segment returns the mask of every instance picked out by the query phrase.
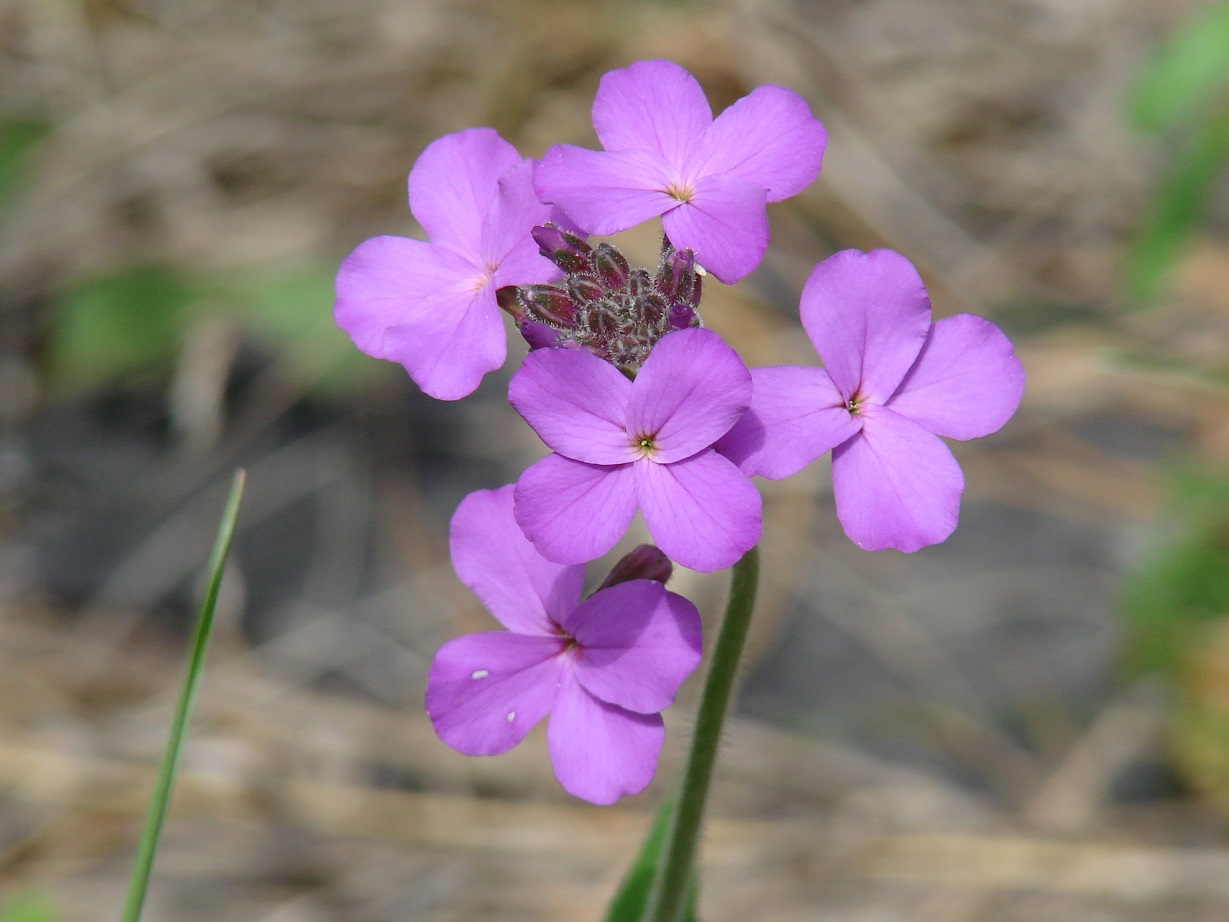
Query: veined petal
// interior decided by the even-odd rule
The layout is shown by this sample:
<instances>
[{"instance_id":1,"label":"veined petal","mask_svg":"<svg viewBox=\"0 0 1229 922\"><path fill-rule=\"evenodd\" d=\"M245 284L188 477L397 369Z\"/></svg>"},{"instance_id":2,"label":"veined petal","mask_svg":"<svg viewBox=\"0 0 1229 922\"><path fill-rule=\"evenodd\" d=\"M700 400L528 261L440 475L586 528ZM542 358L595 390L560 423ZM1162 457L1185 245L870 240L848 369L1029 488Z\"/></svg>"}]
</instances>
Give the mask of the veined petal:
<instances>
[{"instance_id":1,"label":"veined petal","mask_svg":"<svg viewBox=\"0 0 1229 922\"><path fill-rule=\"evenodd\" d=\"M658 155L639 150L611 152L593 151L570 145L559 145L549 149L538 166L534 180L537 193L542 201L559 205L574 223L591 235L606 235L622 232L679 204L667 191L676 175Z\"/></svg>"},{"instance_id":2,"label":"veined petal","mask_svg":"<svg viewBox=\"0 0 1229 922\"><path fill-rule=\"evenodd\" d=\"M760 494L747 477L728 459L709 449L688 459L669 464L657 464L648 460L639 461L631 467L635 471L640 505L648 529L658 547L679 564L698 571L708 572L731 566L758 541L762 530Z\"/></svg>"},{"instance_id":3,"label":"veined petal","mask_svg":"<svg viewBox=\"0 0 1229 922\"><path fill-rule=\"evenodd\" d=\"M887 405L938 435L964 440L988 435L1002 427L1016 410L1023 395L1025 372L1007 337L994 323L974 315L962 314L935 322L916 361Z\"/></svg>"},{"instance_id":4,"label":"veined petal","mask_svg":"<svg viewBox=\"0 0 1229 922\"><path fill-rule=\"evenodd\" d=\"M710 175L695 180L690 198L662 216L664 231L676 248L693 250L698 263L725 284L733 284L756 268L764 255L769 239L765 188L733 177Z\"/></svg>"},{"instance_id":5,"label":"veined petal","mask_svg":"<svg viewBox=\"0 0 1229 922\"><path fill-rule=\"evenodd\" d=\"M678 689L700 662L702 645L701 621L695 606L681 596L667 592L659 582L641 579L621 583L600 590L571 612L562 626L581 646L573 652L572 669L580 684L600 700L643 714L658 713L672 704Z\"/></svg>"},{"instance_id":6,"label":"veined petal","mask_svg":"<svg viewBox=\"0 0 1229 922\"><path fill-rule=\"evenodd\" d=\"M627 68L607 72L601 79L592 110L593 123L599 139L606 151L639 150L650 152L676 167L681 166L712 121L712 112L702 89L694 77L678 64L664 59L636 62Z\"/></svg>"},{"instance_id":7,"label":"veined petal","mask_svg":"<svg viewBox=\"0 0 1229 922\"><path fill-rule=\"evenodd\" d=\"M652 438L654 443L653 459L660 463L679 461L709 447L733 425L750 404L752 389L751 376L739 356L712 331L704 329L687 329L668 334L654 347L632 385L626 411L627 429L633 434Z\"/></svg>"},{"instance_id":8,"label":"veined petal","mask_svg":"<svg viewBox=\"0 0 1229 922\"><path fill-rule=\"evenodd\" d=\"M485 265L492 268L492 282L495 288L551 282L563 275L554 263L542 256L530 233L533 227L550 220L552 207L539 202L533 184L536 162L529 158L514 165L499 179L498 192L484 226L480 250Z\"/></svg>"},{"instance_id":9,"label":"veined petal","mask_svg":"<svg viewBox=\"0 0 1229 922\"><path fill-rule=\"evenodd\" d=\"M715 444L714 448L734 462L748 476L757 475L777 480L791 476L819 457L858 433L862 421L849 413L841 395L824 369L793 366L775 366L752 369L753 391L751 405L730 431Z\"/></svg>"},{"instance_id":10,"label":"veined petal","mask_svg":"<svg viewBox=\"0 0 1229 922\"><path fill-rule=\"evenodd\" d=\"M814 118L805 100L796 93L778 86L769 85L758 88L732 105L719 115L707 131L694 156L694 169L698 175L718 173L765 187L768 202L780 201L803 190L818 176L826 143L826 133L821 123Z\"/></svg>"},{"instance_id":11,"label":"veined petal","mask_svg":"<svg viewBox=\"0 0 1229 922\"><path fill-rule=\"evenodd\" d=\"M956 527L964 484L962 472L947 446L936 436L908 418L884 407L869 407L861 434L834 449L832 471L837 515L849 539L865 550L897 549L909 553L946 539Z\"/></svg>"},{"instance_id":12,"label":"veined petal","mask_svg":"<svg viewBox=\"0 0 1229 922\"><path fill-rule=\"evenodd\" d=\"M628 402L634 385L613 366L587 351L578 349L540 349L529 354L510 382L509 401L551 449L569 458L594 464L628 464L637 457L626 424Z\"/></svg>"},{"instance_id":13,"label":"veined petal","mask_svg":"<svg viewBox=\"0 0 1229 922\"><path fill-rule=\"evenodd\" d=\"M423 391L437 399L454 400L466 396L475 390L485 374L502 366L506 357L506 336L493 287L489 283L481 289L422 301L414 316L388 329L383 340L384 357L400 362Z\"/></svg>"},{"instance_id":14,"label":"veined petal","mask_svg":"<svg viewBox=\"0 0 1229 922\"><path fill-rule=\"evenodd\" d=\"M801 319L804 327L842 396L883 404L894 392L919 353L930 326L930 303L918 272L906 258L890 250L877 250L867 253L845 249L817 265L809 277L801 297Z\"/></svg>"},{"instance_id":15,"label":"veined petal","mask_svg":"<svg viewBox=\"0 0 1229 922\"><path fill-rule=\"evenodd\" d=\"M457 254L441 246L412 239L392 236L379 236L363 242L342 262L337 275L334 315L337 325L347 332L361 351L376 358L390 358L384 352L384 335L388 328L414 318L423 310L423 301L466 299L475 279L480 277L480 270Z\"/></svg>"},{"instance_id":16,"label":"veined petal","mask_svg":"<svg viewBox=\"0 0 1229 922\"><path fill-rule=\"evenodd\" d=\"M474 128L448 135L436 140L422 152L410 172L408 182L411 211L432 242L449 247L478 262L484 226L492 206L498 195L498 181L503 174L522 159L515 148L490 128Z\"/></svg>"},{"instance_id":17,"label":"veined petal","mask_svg":"<svg viewBox=\"0 0 1229 922\"><path fill-rule=\"evenodd\" d=\"M548 561L537 552L516 523L513 513L513 485L494 490L483 490L468 494L453 515L450 530L451 559L458 577L505 627L520 634L557 635L557 626L579 603L585 575L584 566L566 566Z\"/></svg>"},{"instance_id":18,"label":"veined petal","mask_svg":"<svg viewBox=\"0 0 1229 922\"><path fill-rule=\"evenodd\" d=\"M596 804L612 804L622 796L638 794L652 779L664 738L664 724L659 714L648 715L638 714L600 701L587 692L570 672L564 672L547 730L548 751L557 780L571 794Z\"/></svg>"},{"instance_id":19,"label":"veined petal","mask_svg":"<svg viewBox=\"0 0 1229 922\"><path fill-rule=\"evenodd\" d=\"M561 676L567 672L562 654L568 642L565 638L538 637L500 631L461 636L445 644L437 653L428 676L425 700L426 710L439 737L451 747L467 755L495 755L513 748L555 705Z\"/></svg>"},{"instance_id":20,"label":"veined petal","mask_svg":"<svg viewBox=\"0 0 1229 922\"><path fill-rule=\"evenodd\" d=\"M636 510L636 487L631 465L604 467L575 461L552 453L527 469L516 484L514 512L516 520L527 537L545 558L565 564L582 564L599 557L614 546L630 524Z\"/></svg>"}]
</instances>

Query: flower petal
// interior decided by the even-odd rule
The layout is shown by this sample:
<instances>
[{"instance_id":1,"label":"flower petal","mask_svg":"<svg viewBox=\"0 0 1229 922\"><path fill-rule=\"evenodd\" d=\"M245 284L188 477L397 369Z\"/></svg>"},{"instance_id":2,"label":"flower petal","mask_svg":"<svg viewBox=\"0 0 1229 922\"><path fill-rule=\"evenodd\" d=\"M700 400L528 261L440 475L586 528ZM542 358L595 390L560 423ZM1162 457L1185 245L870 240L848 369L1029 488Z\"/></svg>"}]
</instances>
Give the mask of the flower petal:
<instances>
[{"instance_id":1,"label":"flower petal","mask_svg":"<svg viewBox=\"0 0 1229 922\"><path fill-rule=\"evenodd\" d=\"M695 253L697 262L725 284L733 284L757 267L767 247L769 236L764 187L730 177L710 175L695 181L691 198L663 215L663 226L666 234L677 249L691 249Z\"/></svg>"},{"instance_id":2,"label":"flower petal","mask_svg":"<svg viewBox=\"0 0 1229 922\"><path fill-rule=\"evenodd\" d=\"M802 191L818 176L826 143L826 133L821 123L814 118L805 100L793 91L769 84L760 87L736 102L719 115L705 134L694 158L698 175L721 174L765 187L768 202L776 202Z\"/></svg>"},{"instance_id":3,"label":"flower petal","mask_svg":"<svg viewBox=\"0 0 1229 922\"><path fill-rule=\"evenodd\" d=\"M1014 413L1023 395L1025 372L1005 334L993 322L968 314L962 314L935 322L916 361L887 405L938 435L964 440L988 435L1000 429Z\"/></svg>"},{"instance_id":4,"label":"flower petal","mask_svg":"<svg viewBox=\"0 0 1229 922\"><path fill-rule=\"evenodd\" d=\"M437 399L456 400L475 391L485 373L503 366L507 347L502 317L497 305L494 287L489 284L479 290L443 293L436 299L425 299L415 316L386 330L383 342L384 356L402 364L422 390Z\"/></svg>"},{"instance_id":5,"label":"flower petal","mask_svg":"<svg viewBox=\"0 0 1229 922\"><path fill-rule=\"evenodd\" d=\"M543 256L531 235L532 228L551 219L552 207L539 202L533 184L536 162L526 158L512 167L499 179L498 192L484 226L480 251L486 266L493 267L492 282L495 287L544 283L556 280L562 276L557 266Z\"/></svg>"},{"instance_id":6,"label":"flower petal","mask_svg":"<svg viewBox=\"0 0 1229 922\"><path fill-rule=\"evenodd\" d=\"M672 704L679 687L700 663L702 647L701 620L695 606L683 597L667 592L659 582L641 579L620 583L600 590L571 612L561 626L581 644L574 653L573 670L581 685L601 701L646 714L660 712Z\"/></svg>"},{"instance_id":7,"label":"flower petal","mask_svg":"<svg viewBox=\"0 0 1229 922\"><path fill-rule=\"evenodd\" d=\"M510 383L508 400L551 449L569 458L594 464L619 464L632 462L636 457L626 423L628 401L634 385L613 366L587 351L578 349L539 349L528 355Z\"/></svg>"},{"instance_id":8,"label":"flower petal","mask_svg":"<svg viewBox=\"0 0 1229 922\"><path fill-rule=\"evenodd\" d=\"M801 298L801 321L833 381L846 399L857 397L882 405L894 392L918 355L930 327L930 303L918 272L906 258L889 250L877 250L867 253L845 249L817 265L809 277Z\"/></svg>"},{"instance_id":9,"label":"flower petal","mask_svg":"<svg viewBox=\"0 0 1229 922\"><path fill-rule=\"evenodd\" d=\"M575 461L552 453L526 470L516 485L514 511L516 520L526 536L547 560L568 564L581 564L596 559L614 546L630 524L636 510L636 488L631 465L604 467Z\"/></svg>"},{"instance_id":10,"label":"flower petal","mask_svg":"<svg viewBox=\"0 0 1229 922\"><path fill-rule=\"evenodd\" d=\"M669 464L658 464L645 459L632 466L635 471L640 505L647 527L656 544L671 558L682 565L698 571L707 572L731 566L758 541L762 530L760 494L747 477L728 459L709 449L688 459Z\"/></svg>"},{"instance_id":11,"label":"flower petal","mask_svg":"<svg viewBox=\"0 0 1229 922\"><path fill-rule=\"evenodd\" d=\"M634 713L598 700L585 690L569 672L564 672L547 731L548 749L556 777L565 790L573 795L596 804L612 804L621 797L640 793L652 779L664 739L664 722L659 714L647 715Z\"/></svg>"},{"instance_id":12,"label":"flower petal","mask_svg":"<svg viewBox=\"0 0 1229 922\"><path fill-rule=\"evenodd\" d=\"M445 246L475 260L479 257L484 225L498 193L498 181L506 171L522 160L515 148L490 128L473 128L439 138L424 150L411 169L408 182L411 211L432 242Z\"/></svg>"},{"instance_id":13,"label":"flower petal","mask_svg":"<svg viewBox=\"0 0 1229 922\"><path fill-rule=\"evenodd\" d=\"M885 407L868 407L861 434L837 447L833 453L833 480L837 515L848 537L864 550L880 550L891 547L909 553L946 539L956 527L964 481L959 465L943 441L911 420Z\"/></svg>"},{"instance_id":14,"label":"flower petal","mask_svg":"<svg viewBox=\"0 0 1229 922\"><path fill-rule=\"evenodd\" d=\"M636 62L627 68L607 72L601 79L592 110L593 123L600 141L607 151L640 150L652 153L679 168L712 122L712 112L702 89L694 77L680 65L665 59Z\"/></svg>"},{"instance_id":15,"label":"flower petal","mask_svg":"<svg viewBox=\"0 0 1229 922\"><path fill-rule=\"evenodd\" d=\"M607 235L624 231L677 205L679 201L667 193L673 176L666 164L656 155L640 150L609 152L593 151L570 145L559 145L549 149L538 166L535 176L535 187L541 200L561 207L572 221L591 235Z\"/></svg>"},{"instance_id":16,"label":"flower petal","mask_svg":"<svg viewBox=\"0 0 1229 922\"><path fill-rule=\"evenodd\" d=\"M537 552L518 526L513 515L514 487L509 485L496 490L483 490L468 494L451 517L450 548L453 565L459 578L506 628L521 634L557 635L557 626L579 603L585 575L584 566L566 566L548 561Z\"/></svg>"},{"instance_id":17,"label":"flower petal","mask_svg":"<svg viewBox=\"0 0 1229 922\"><path fill-rule=\"evenodd\" d=\"M627 429L630 433L653 438L655 447L653 458L661 464L680 460L709 447L728 430L746 410L752 395L751 376L737 353L709 329L688 329L667 334L655 346L632 385L626 411Z\"/></svg>"},{"instance_id":18,"label":"flower petal","mask_svg":"<svg viewBox=\"0 0 1229 922\"><path fill-rule=\"evenodd\" d=\"M791 476L822 455L856 434L861 428L860 419L849 413L840 394L824 369L793 366L775 366L752 369L753 391L751 405L730 431L715 444L714 448L734 462L748 476L758 475L777 480Z\"/></svg>"},{"instance_id":19,"label":"flower petal","mask_svg":"<svg viewBox=\"0 0 1229 922\"><path fill-rule=\"evenodd\" d=\"M435 655L427 682L425 707L438 736L449 746L467 755L495 755L511 749L553 708L558 692L560 676L567 672L562 654L568 642L565 638L538 637L499 631L461 636L445 644Z\"/></svg>"},{"instance_id":20,"label":"flower petal","mask_svg":"<svg viewBox=\"0 0 1229 922\"><path fill-rule=\"evenodd\" d=\"M466 297L480 271L473 265L446 248L413 239L393 236L380 236L365 241L343 260L337 275L334 315L337 325L347 332L361 351L376 358L388 358L384 351L384 335L389 327L405 322L423 310L423 302L428 300Z\"/></svg>"}]
</instances>

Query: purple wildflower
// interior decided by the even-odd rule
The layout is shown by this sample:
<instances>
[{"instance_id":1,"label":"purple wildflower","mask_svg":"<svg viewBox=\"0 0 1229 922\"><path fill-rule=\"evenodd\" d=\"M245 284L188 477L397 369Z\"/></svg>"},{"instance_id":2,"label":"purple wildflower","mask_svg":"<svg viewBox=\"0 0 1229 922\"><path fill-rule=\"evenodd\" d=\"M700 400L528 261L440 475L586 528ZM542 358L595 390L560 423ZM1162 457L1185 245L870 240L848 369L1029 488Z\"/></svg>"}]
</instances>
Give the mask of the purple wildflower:
<instances>
[{"instance_id":1,"label":"purple wildflower","mask_svg":"<svg viewBox=\"0 0 1229 922\"><path fill-rule=\"evenodd\" d=\"M614 546L640 508L654 542L673 560L694 570L709 571L729 566L760 539L762 505L758 491L733 463L710 448L744 412L751 398L751 376L735 352L710 330L688 329L664 335L633 381L595 355L581 349L549 349L532 352L512 380L508 398L553 452L526 470L516 486L516 520L544 557L566 564L593 560Z\"/></svg>"},{"instance_id":2,"label":"purple wildflower","mask_svg":"<svg viewBox=\"0 0 1229 922\"><path fill-rule=\"evenodd\" d=\"M559 204L576 223L592 235L610 235L661 214L666 235L678 250L692 249L699 263L725 284L732 284L756 268L767 247L769 232L765 206L798 193L818 176L826 140L825 131L799 95L778 86L762 86L724 111L716 120L697 80L680 65L656 59L609 72L602 79L592 108L593 124L605 151L593 151L565 144L548 149L534 180L541 199Z\"/></svg>"},{"instance_id":3,"label":"purple wildflower","mask_svg":"<svg viewBox=\"0 0 1229 922\"><path fill-rule=\"evenodd\" d=\"M697 666L701 656L701 623L695 606L654 579L633 579L606 586L580 602L585 567L560 565L543 559L523 535L513 517L513 487L470 494L454 514L451 529L451 552L456 573L508 630L467 635L448 642L436 654L427 682L426 709L438 735L448 745L467 755L494 755L511 749L549 712L547 744L557 779L570 794L605 805L644 789L653 776L665 733L660 712L671 704L680 685Z\"/></svg>"},{"instance_id":4,"label":"purple wildflower","mask_svg":"<svg viewBox=\"0 0 1229 922\"><path fill-rule=\"evenodd\" d=\"M966 313L931 323L930 301L915 267L896 252L843 250L815 267L801 297L801 321L826 368L779 366L752 370L754 389L751 408L716 447L748 474L781 479L792 475L830 449L837 514L848 537L865 550L892 548L907 552L947 539L956 526L964 483L959 465L939 436L963 440L995 433L1012 416L1022 397L1025 373L1006 336L992 322Z\"/></svg>"},{"instance_id":5,"label":"purple wildflower","mask_svg":"<svg viewBox=\"0 0 1229 922\"><path fill-rule=\"evenodd\" d=\"M546 282L560 277L557 268L542 256L529 231L551 217L551 209L538 201L531 185L535 161L523 158L491 128L477 128L439 138L424 150L409 173L410 210L428 236L429 242L393 236L379 236L362 243L342 263L337 276L335 318L363 353L401 363L420 387L433 397L448 400L462 398L475 390L484 374L501 366L506 358L506 336L495 292L501 287Z\"/></svg>"}]
</instances>

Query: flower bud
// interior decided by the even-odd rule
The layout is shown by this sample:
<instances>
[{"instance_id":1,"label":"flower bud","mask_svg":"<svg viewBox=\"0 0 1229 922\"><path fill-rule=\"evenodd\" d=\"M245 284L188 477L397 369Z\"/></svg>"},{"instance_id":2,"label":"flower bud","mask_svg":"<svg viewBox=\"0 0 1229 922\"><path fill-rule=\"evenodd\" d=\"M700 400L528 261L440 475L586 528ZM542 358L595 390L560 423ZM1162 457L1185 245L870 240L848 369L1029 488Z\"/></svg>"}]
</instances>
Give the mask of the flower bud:
<instances>
[{"instance_id":1,"label":"flower bud","mask_svg":"<svg viewBox=\"0 0 1229 922\"><path fill-rule=\"evenodd\" d=\"M528 317L546 321L551 324L568 329L575 327L577 319L577 306L569 297L567 292L557 285L540 284L524 286L519 289L520 297Z\"/></svg>"},{"instance_id":2,"label":"flower bud","mask_svg":"<svg viewBox=\"0 0 1229 922\"><path fill-rule=\"evenodd\" d=\"M540 321L526 320L519 324L519 330L522 336L532 351L537 349L554 347L559 345L563 342L564 334L560 331Z\"/></svg>"},{"instance_id":3,"label":"flower bud","mask_svg":"<svg viewBox=\"0 0 1229 922\"><path fill-rule=\"evenodd\" d=\"M548 223L534 227L530 233L539 247L541 254L556 264L566 274L592 271L592 248L579 236Z\"/></svg>"},{"instance_id":4,"label":"flower bud","mask_svg":"<svg viewBox=\"0 0 1229 922\"><path fill-rule=\"evenodd\" d=\"M672 563L661 550L652 545L643 544L635 548L616 563L597 591L627 581L637 579L646 579L658 581L664 585L672 575Z\"/></svg>"},{"instance_id":5,"label":"flower bud","mask_svg":"<svg viewBox=\"0 0 1229 922\"><path fill-rule=\"evenodd\" d=\"M627 259L616 249L608 243L600 243L593 252L592 261L597 276L607 290L624 288L627 284L631 270Z\"/></svg>"},{"instance_id":6,"label":"flower bud","mask_svg":"<svg viewBox=\"0 0 1229 922\"><path fill-rule=\"evenodd\" d=\"M669 315L669 330L672 331L701 326L700 318L694 309L690 305L680 303L672 306Z\"/></svg>"},{"instance_id":7,"label":"flower bud","mask_svg":"<svg viewBox=\"0 0 1229 922\"><path fill-rule=\"evenodd\" d=\"M585 276L572 276L566 280L567 291L573 301L579 305L587 305L601 300L605 296L605 291L599 282L592 278Z\"/></svg>"}]
</instances>

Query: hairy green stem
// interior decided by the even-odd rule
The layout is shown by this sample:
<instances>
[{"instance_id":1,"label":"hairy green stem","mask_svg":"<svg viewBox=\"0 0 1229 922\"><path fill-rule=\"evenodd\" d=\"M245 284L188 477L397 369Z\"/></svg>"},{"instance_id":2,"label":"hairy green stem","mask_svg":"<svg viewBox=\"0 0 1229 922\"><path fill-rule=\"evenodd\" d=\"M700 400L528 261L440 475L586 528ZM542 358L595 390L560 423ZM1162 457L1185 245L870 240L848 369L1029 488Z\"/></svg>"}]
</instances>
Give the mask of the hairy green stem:
<instances>
[{"instance_id":1,"label":"hairy green stem","mask_svg":"<svg viewBox=\"0 0 1229 922\"><path fill-rule=\"evenodd\" d=\"M714 647L700 702L692 744L683 773L680 791L656 873L645 922L680 922L688 905L702 822L722 729L735 684L736 676L752 616L759 573L758 547L753 547L732 567L730 595Z\"/></svg>"}]
</instances>

